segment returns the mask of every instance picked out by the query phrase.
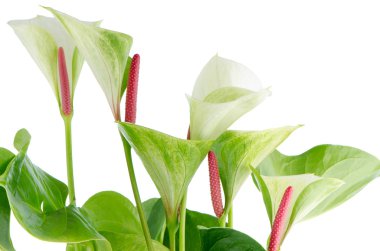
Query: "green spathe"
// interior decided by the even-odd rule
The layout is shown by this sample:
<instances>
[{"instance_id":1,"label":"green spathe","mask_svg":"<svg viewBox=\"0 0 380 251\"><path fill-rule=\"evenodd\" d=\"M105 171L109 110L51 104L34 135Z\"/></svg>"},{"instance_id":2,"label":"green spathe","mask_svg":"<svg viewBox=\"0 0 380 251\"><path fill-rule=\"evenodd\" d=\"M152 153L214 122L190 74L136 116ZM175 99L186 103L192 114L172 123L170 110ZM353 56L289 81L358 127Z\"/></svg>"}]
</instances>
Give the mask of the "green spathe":
<instances>
[{"instance_id":1,"label":"green spathe","mask_svg":"<svg viewBox=\"0 0 380 251\"><path fill-rule=\"evenodd\" d=\"M286 233L291 228L292 224L318 215L339 205L353 196L367 184L374 179L380 174L380 161L373 156L365 152L355 148L345 146L329 145L319 145L300 155L294 156L287 156L275 151L262 162L257 169L253 169L254 179L262 192L263 197L271 224L273 221L283 193L287 186L292 186L294 191L290 208L290 214L287 220Z\"/></svg>"},{"instance_id":2,"label":"green spathe","mask_svg":"<svg viewBox=\"0 0 380 251\"><path fill-rule=\"evenodd\" d=\"M190 182L202 161L210 149L213 141L196 141L179 139L157 131L140 126L128 123L119 123L119 130L139 156L162 198L162 202L166 210L167 220L177 221L177 213L182 199Z\"/></svg>"},{"instance_id":3,"label":"green spathe","mask_svg":"<svg viewBox=\"0 0 380 251\"><path fill-rule=\"evenodd\" d=\"M283 127L261 131L228 131L222 134L215 142L213 149L217 157L221 180L225 197L225 213L229 213L228 212L236 195L243 183L249 176L251 174L250 165L256 166L268 155L273 151L295 130L300 126L286 126L288 127Z\"/></svg>"},{"instance_id":4,"label":"green spathe","mask_svg":"<svg viewBox=\"0 0 380 251\"><path fill-rule=\"evenodd\" d=\"M190 108L190 119L191 139L215 139L239 118L262 102L270 93L269 89L263 89L257 77L246 67L234 61L220 57L216 55L206 64L199 75L193 90L192 97L188 96Z\"/></svg>"},{"instance_id":5,"label":"green spathe","mask_svg":"<svg viewBox=\"0 0 380 251\"><path fill-rule=\"evenodd\" d=\"M115 120L120 121L120 102L123 89L123 79L125 82L125 72L128 67L128 61L130 49L132 45L132 37L126 34L97 27L94 26L63 13L48 7L45 8L52 12L68 33L72 38L87 62L101 87L107 99L113 113Z\"/></svg>"}]
</instances>

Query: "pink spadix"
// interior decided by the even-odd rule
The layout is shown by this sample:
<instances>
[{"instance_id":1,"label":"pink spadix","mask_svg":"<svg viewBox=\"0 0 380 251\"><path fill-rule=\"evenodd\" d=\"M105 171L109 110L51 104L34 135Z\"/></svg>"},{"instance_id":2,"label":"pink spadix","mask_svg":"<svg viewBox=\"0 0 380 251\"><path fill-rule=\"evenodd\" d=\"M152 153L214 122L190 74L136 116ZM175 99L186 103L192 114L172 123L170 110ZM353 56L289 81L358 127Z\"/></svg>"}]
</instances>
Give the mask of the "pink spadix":
<instances>
[{"instance_id":1,"label":"pink spadix","mask_svg":"<svg viewBox=\"0 0 380 251\"><path fill-rule=\"evenodd\" d=\"M210 151L208 154L209 176L210 187L212 203L215 215L219 218L222 216L223 212L224 212L222 199L221 194L221 189L219 171L216 156L214 152ZM191 136L190 130L190 126L187 135L187 139L190 140Z\"/></svg>"},{"instance_id":2,"label":"pink spadix","mask_svg":"<svg viewBox=\"0 0 380 251\"><path fill-rule=\"evenodd\" d=\"M285 191L281 201L277 212L273 223L272 230L270 237L270 239L268 251L278 251L280 248L284 233L286 220L288 216L289 207L291 202L293 191L293 189L290 185Z\"/></svg>"},{"instance_id":3,"label":"pink spadix","mask_svg":"<svg viewBox=\"0 0 380 251\"><path fill-rule=\"evenodd\" d=\"M130 69L127 88L126 100L125 121L131 123L135 123L136 121L136 112L137 102L138 80L139 76L140 56L137 54L135 54L132 59Z\"/></svg>"},{"instance_id":4,"label":"pink spadix","mask_svg":"<svg viewBox=\"0 0 380 251\"><path fill-rule=\"evenodd\" d=\"M219 172L217 160L215 153L211 150L208 154L209 176L211 195L214 212L218 218L220 218L224 212L222 199L221 194L221 189Z\"/></svg>"},{"instance_id":5,"label":"pink spadix","mask_svg":"<svg viewBox=\"0 0 380 251\"><path fill-rule=\"evenodd\" d=\"M72 112L71 99L70 86L65 57L64 49L61 47L59 47L58 52L58 67L60 83L60 89L61 105L62 113L66 116L70 115Z\"/></svg>"}]
</instances>

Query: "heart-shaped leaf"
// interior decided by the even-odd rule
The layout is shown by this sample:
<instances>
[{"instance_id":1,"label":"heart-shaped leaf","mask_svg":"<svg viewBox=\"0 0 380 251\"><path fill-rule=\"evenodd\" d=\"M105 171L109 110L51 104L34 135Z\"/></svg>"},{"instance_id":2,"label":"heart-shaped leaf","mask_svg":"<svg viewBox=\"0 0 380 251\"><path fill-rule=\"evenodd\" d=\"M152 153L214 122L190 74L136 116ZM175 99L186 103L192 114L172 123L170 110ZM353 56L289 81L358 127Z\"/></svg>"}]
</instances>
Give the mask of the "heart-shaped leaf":
<instances>
[{"instance_id":1,"label":"heart-shaped leaf","mask_svg":"<svg viewBox=\"0 0 380 251\"><path fill-rule=\"evenodd\" d=\"M253 173L254 178L263 194L271 224L273 220L283 193L288 186L292 186L294 190L292 200L288 222L286 228L288 232L292 224L318 215L339 205L350 198L372 180L380 175L380 161L373 156L365 152L355 148L343 146L329 145L319 145L300 155L294 156L286 156L277 151L274 152L265 159Z\"/></svg>"},{"instance_id":2,"label":"heart-shaped leaf","mask_svg":"<svg viewBox=\"0 0 380 251\"><path fill-rule=\"evenodd\" d=\"M30 136L28 132L23 129L16 134L15 141L15 146L20 152L8 164L6 169L0 177L1 183L5 189L9 204L17 220L29 233L38 238L43 240L57 242L83 242L91 240L106 241L92 226L85 218L78 208L71 206L65 206L68 190L66 185L49 175L33 164L26 154L30 141Z\"/></svg>"},{"instance_id":3,"label":"heart-shaped leaf","mask_svg":"<svg viewBox=\"0 0 380 251\"><path fill-rule=\"evenodd\" d=\"M94 195L81 207L81 211L91 222L97 231L102 232L111 232L129 234L143 234L137 210L130 200L118 193L113 191L103 191L105 192L100 192Z\"/></svg>"},{"instance_id":4,"label":"heart-shaped leaf","mask_svg":"<svg viewBox=\"0 0 380 251\"><path fill-rule=\"evenodd\" d=\"M219 226L219 222L217 218L213 216L210 215L197 212L196 211L186 210L186 229L185 234L186 234L185 238L186 242L186 250L189 251L197 251L201 250L201 239L199 227L200 226L208 228L214 227L218 227Z\"/></svg>"},{"instance_id":5,"label":"heart-shaped leaf","mask_svg":"<svg viewBox=\"0 0 380 251\"><path fill-rule=\"evenodd\" d=\"M213 146L213 149L217 157L219 169L225 197L225 213L228 213L233 200L243 183L249 176L251 173L250 166L257 166L263 159L280 145L298 126L289 127L284 127L262 131L253 131L249 132L239 131L228 131L224 133L218 138Z\"/></svg>"},{"instance_id":6,"label":"heart-shaped leaf","mask_svg":"<svg viewBox=\"0 0 380 251\"><path fill-rule=\"evenodd\" d=\"M249 236L243 233L233 229L227 228L201 228L200 230L202 242L201 250L204 251L265 251L265 249L256 241Z\"/></svg>"},{"instance_id":7,"label":"heart-shaped leaf","mask_svg":"<svg viewBox=\"0 0 380 251\"><path fill-rule=\"evenodd\" d=\"M177 222L177 215L180 204L190 182L196 171L212 145L212 141L196 141L179 139L154 130L128 123L119 123L119 130L140 157L148 173L155 184L157 189L161 196L163 204L165 208L168 221Z\"/></svg>"},{"instance_id":8,"label":"heart-shaped leaf","mask_svg":"<svg viewBox=\"0 0 380 251\"><path fill-rule=\"evenodd\" d=\"M80 210L83 214L92 224L99 233L106 238L111 245L113 251L142 250L147 250L146 244L137 211L129 199L118 193L111 191L106 191L95 194L87 201ZM82 243L83 247L92 250L103 250L96 241L91 241L86 243ZM163 246L157 242L153 241L154 250L168 250ZM73 245L69 243L67 250L75 250ZM98 245L98 249L94 248L94 245Z\"/></svg>"}]
</instances>

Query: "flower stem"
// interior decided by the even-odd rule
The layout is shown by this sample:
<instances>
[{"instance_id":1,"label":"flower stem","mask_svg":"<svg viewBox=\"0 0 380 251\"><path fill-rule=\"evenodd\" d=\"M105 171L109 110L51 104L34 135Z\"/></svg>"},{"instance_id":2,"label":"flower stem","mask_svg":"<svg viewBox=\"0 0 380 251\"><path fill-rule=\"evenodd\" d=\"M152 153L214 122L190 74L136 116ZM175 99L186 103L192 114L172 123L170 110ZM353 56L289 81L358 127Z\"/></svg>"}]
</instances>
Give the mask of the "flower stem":
<instances>
[{"instance_id":1,"label":"flower stem","mask_svg":"<svg viewBox=\"0 0 380 251\"><path fill-rule=\"evenodd\" d=\"M70 205L76 206L75 188L74 183L73 164L72 147L72 143L71 124L72 116L64 116L63 118L65 127L65 131L66 151L66 158L67 172L68 186Z\"/></svg>"},{"instance_id":2,"label":"flower stem","mask_svg":"<svg viewBox=\"0 0 380 251\"><path fill-rule=\"evenodd\" d=\"M121 138L123 143L128 170L131 184L139 216L144 235L148 250L153 251L153 246L149 230L142 206L141 200L138 189L137 183L133 166L132 158L131 153L131 147L129 144L121 134Z\"/></svg>"},{"instance_id":3,"label":"flower stem","mask_svg":"<svg viewBox=\"0 0 380 251\"><path fill-rule=\"evenodd\" d=\"M186 230L186 212L187 194L187 189L182 200L180 211L180 219L179 238L179 251L185 251L186 242L185 238Z\"/></svg>"},{"instance_id":4,"label":"flower stem","mask_svg":"<svg viewBox=\"0 0 380 251\"><path fill-rule=\"evenodd\" d=\"M232 228L233 228L233 208L232 203L228 213L228 220L227 227Z\"/></svg>"},{"instance_id":5,"label":"flower stem","mask_svg":"<svg viewBox=\"0 0 380 251\"><path fill-rule=\"evenodd\" d=\"M226 224L226 215L224 212L223 214L219 219L219 226L224 228Z\"/></svg>"},{"instance_id":6,"label":"flower stem","mask_svg":"<svg viewBox=\"0 0 380 251\"><path fill-rule=\"evenodd\" d=\"M176 251L176 233L177 229L175 225L171 224L169 222L167 223L169 235L170 247L170 251Z\"/></svg>"}]
</instances>

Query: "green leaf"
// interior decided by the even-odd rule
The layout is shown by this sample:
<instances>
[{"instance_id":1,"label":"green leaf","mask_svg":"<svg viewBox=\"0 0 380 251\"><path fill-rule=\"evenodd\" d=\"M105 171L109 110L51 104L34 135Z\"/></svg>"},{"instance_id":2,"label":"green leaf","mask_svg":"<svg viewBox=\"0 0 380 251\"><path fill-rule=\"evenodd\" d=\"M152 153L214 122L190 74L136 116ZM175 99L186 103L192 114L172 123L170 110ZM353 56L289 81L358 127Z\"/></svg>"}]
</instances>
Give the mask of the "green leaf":
<instances>
[{"instance_id":1,"label":"green leaf","mask_svg":"<svg viewBox=\"0 0 380 251\"><path fill-rule=\"evenodd\" d=\"M103 237L96 231L77 208L73 206L65 206L68 190L66 185L43 171L32 163L25 153L30 142L30 136L28 132L23 129L16 134L15 141L15 147L21 150L9 163L5 171L0 177L2 181L2 185L5 189L9 204L15 217L25 230L34 236L42 240L57 242L82 242L90 240L94 240L105 241Z\"/></svg>"},{"instance_id":2,"label":"green leaf","mask_svg":"<svg viewBox=\"0 0 380 251\"><path fill-rule=\"evenodd\" d=\"M202 228L200 229L202 240L202 246L201 250L204 251L265 251L265 249L256 241L249 236L236 230L228 228L210 228L208 229Z\"/></svg>"},{"instance_id":3,"label":"green leaf","mask_svg":"<svg viewBox=\"0 0 380 251\"><path fill-rule=\"evenodd\" d=\"M91 197L80 209L83 214L89 219L97 231L101 232L105 231L110 232L132 234L143 234L137 210L129 199L118 193L113 191L103 191L105 192L100 192Z\"/></svg>"},{"instance_id":4,"label":"green leaf","mask_svg":"<svg viewBox=\"0 0 380 251\"><path fill-rule=\"evenodd\" d=\"M252 71L246 67L236 62L220 57L216 55L205 65L197 80L193 90L192 96L188 98L190 109L190 119L191 139L215 139L239 118L262 102L270 93L270 89L263 89L259 81Z\"/></svg>"},{"instance_id":5,"label":"green leaf","mask_svg":"<svg viewBox=\"0 0 380 251\"><path fill-rule=\"evenodd\" d=\"M142 203L143 208L145 216L146 216L148 225L152 239L157 240L159 239L160 234L163 230L165 223L166 218L165 214L165 210L161 199L153 198Z\"/></svg>"},{"instance_id":6,"label":"green leaf","mask_svg":"<svg viewBox=\"0 0 380 251\"><path fill-rule=\"evenodd\" d=\"M0 175L2 175L5 171L6 170L9 163L15 156L13 153L6 149L0 147Z\"/></svg>"},{"instance_id":7,"label":"green leaf","mask_svg":"<svg viewBox=\"0 0 380 251\"><path fill-rule=\"evenodd\" d=\"M198 226L206 227L208 228L215 227L219 226L219 222L217 218L213 216L206 214L200 213L195 211L187 210L186 213L186 232L185 230L186 250L189 251L197 251L201 250L201 239L200 232Z\"/></svg>"},{"instance_id":8,"label":"green leaf","mask_svg":"<svg viewBox=\"0 0 380 251\"><path fill-rule=\"evenodd\" d=\"M61 103L58 70L58 48L60 47L64 48L71 93L71 99L73 100L74 93L78 78L84 61L83 57L79 54L74 42L56 19L42 16L38 16L34 18L26 20L13 20L8 23L14 30L16 34L30 54L48 81L56 97L59 107L61 107ZM87 23L91 26L95 26L99 23Z\"/></svg>"},{"instance_id":9,"label":"green leaf","mask_svg":"<svg viewBox=\"0 0 380 251\"><path fill-rule=\"evenodd\" d=\"M294 190L290 210L291 214L288 220L287 232L294 223L319 215L339 205L350 198L372 180L380 174L380 161L373 156L363 151L351 147L331 145L321 145L315 147L300 155L294 156L286 156L277 151L274 152L265 159L254 172L254 178L260 184L259 186L262 191L268 190L263 196L271 222L272 222L282 195L287 186L293 186Z\"/></svg>"},{"instance_id":10,"label":"green leaf","mask_svg":"<svg viewBox=\"0 0 380 251\"><path fill-rule=\"evenodd\" d=\"M15 250L12 243L10 236L10 208L5 189L4 188L0 186L0 227L1 225L0 232L0 250L13 251Z\"/></svg>"},{"instance_id":11,"label":"green leaf","mask_svg":"<svg viewBox=\"0 0 380 251\"><path fill-rule=\"evenodd\" d=\"M196 171L212 145L212 141L194 141L179 139L144 127L126 123L119 123L119 130L140 157L148 173L155 184L157 189L161 196L163 204L166 210L167 220L177 221L177 214L180 204L190 182Z\"/></svg>"},{"instance_id":12,"label":"green leaf","mask_svg":"<svg viewBox=\"0 0 380 251\"><path fill-rule=\"evenodd\" d=\"M256 166L291 134L299 126L290 126L260 131L253 131L249 132L241 131L228 131L224 133L218 138L213 146L213 149L217 157L221 180L223 187L225 198L225 212L228 212L231 206L233 200L242 185L251 173L250 166Z\"/></svg>"},{"instance_id":13,"label":"green leaf","mask_svg":"<svg viewBox=\"0 0 380 251\"><path fill-rule=\"evenodd\" d=\"M112 251L147 251L148 249L143 235L127 234L121 234L106 232L101 233L111 242L112 246ZM169 249L164 246L160 243L156 241L152 240L154 250L157 251L168 251Z\"/></svg>"},{"instance_id":14,"label":"green leaf","mask_svg":"<svg viewBox=\"0 0 380 251\"><path fill-rule=\"evenodd\" d=\"M10 236L10 209L9 202L7 197L6 190L2 186L4 182L0 180L0 226L2 226L0 229L0 250L7 250L11 251L15 250L12 243ZM0 148L0 177L4 173L8 165L15 156L13 153L4 148Z\"/></svg>"},{"instance_id":15,"label":"green leaf","mask_svg":"<svg viewBox=\"0 0 380 251\"><path fill-rule=\"evenodd\" d=\"M67 32L73 39L80 52L84 57L91 69L103 91L107 99L113 113L116 121L120 121L120 103L125 70L127 69L128 56L132 43L132 37L125 34L93 26L88 24L68 15L48 7L45 8L54 14L54 15L63 26Z\"/></svg>"}]
</instances>

